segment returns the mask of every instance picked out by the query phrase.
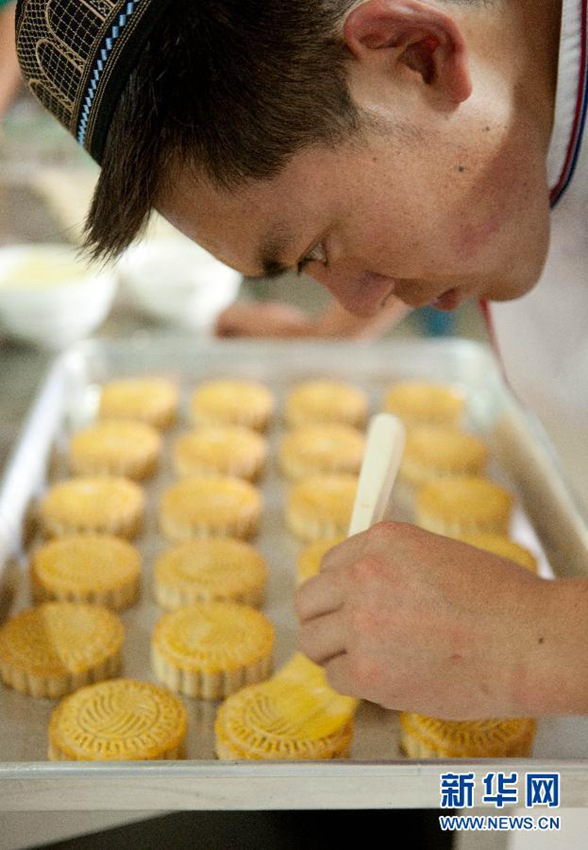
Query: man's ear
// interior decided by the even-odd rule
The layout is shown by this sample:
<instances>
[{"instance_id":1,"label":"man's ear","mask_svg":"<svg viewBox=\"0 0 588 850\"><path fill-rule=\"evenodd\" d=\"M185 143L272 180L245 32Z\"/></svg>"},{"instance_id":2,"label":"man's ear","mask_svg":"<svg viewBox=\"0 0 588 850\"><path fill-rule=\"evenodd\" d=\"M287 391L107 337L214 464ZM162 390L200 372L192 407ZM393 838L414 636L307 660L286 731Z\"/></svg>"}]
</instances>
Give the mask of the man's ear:
<instances>
[{"instance_id":1,"label":"man's ear","mask_svg":"<svg viewBox=\"0 0 588 850\"><path fill-rule=\"evenodd\" d=\"M357 60L383 68L388 72L401 65L414 71L426 85L434 86L439 93L453 103L460 103L469 97L472 89L467 62L464 38L460 28L453 18L434 6L420 0L366 0L349 13L344 24L344 35L348 49Z\"/></svg>"}]
</instances>

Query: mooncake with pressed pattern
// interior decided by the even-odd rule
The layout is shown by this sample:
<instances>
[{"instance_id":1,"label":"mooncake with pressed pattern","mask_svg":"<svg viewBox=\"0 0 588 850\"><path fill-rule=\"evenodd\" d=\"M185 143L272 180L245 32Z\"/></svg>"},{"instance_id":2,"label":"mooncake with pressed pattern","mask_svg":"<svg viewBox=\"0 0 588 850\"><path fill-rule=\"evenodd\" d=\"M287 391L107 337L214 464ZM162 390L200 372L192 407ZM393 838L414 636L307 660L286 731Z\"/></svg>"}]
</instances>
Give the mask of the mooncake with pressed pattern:
<instances>
[{"instance_id":1,"label":"mooncake with pressed pattern","mask_svg":"<svg viewBox=\"0 0 588 850\"><path fill-rule=\"evenodd\" d=\"M328 378L318 378L300 381L288 391L284 404L284 419L287 426L292 427L334 423L345 424L362 430L367 422L369 403L367 395L363 389L343 380Z\"/></svg>"},{"instance_id":2,"label":"mooncake with pressed pattern","mask_svg":"<svg viewBox=\"0 0 588 850\"><path fill-rule=\"evenodd\" d=\"M182 434L175 440L172 450L172 459L175 472L181 476L214 476L225 475L243 478L250 481L257 481L263 473L268 453L267 441L265 437L252 429L237 425L223 426L204 426Z\"/></svg>"},{"instance_id":3,"label":"mooncake with pressed pattern","mask_svg":"<svg viewBox=\"0 0 588 850\"><path fill-rule=\"evenodd\" d=\"M143 422L120 420L103 420L91 425L74 433L70 440L68 451L69 466L73 474L90 476L101 475L125 476L134 480L140 480L152 477L156 472L161 452L162 444L160 433L153 427Z\"/></svg>"},{"instance_id":4,"label":"mooncake with pressed pattern","mask_svg":"<svg viewBox=\"0 0 588 850\"><path fill-rule=\"evenodd\" d=\"M128 541L112 535L85 534L81 535L69 535L52 539L34 550L30 559L31 590L35 601L41 602L53 599L75 601L101 605L116 610L124 609L135 603L139 598L142 560L139 550Z\"/></svg>"},{"instance_id":5,"label":"mooncake with pressed pattern","mask_svg":"<svg viewBox=\"0 0 588 850\"><path fill-rule=\"evenodd\" d=\"M264 602L268 573L267 561L259 550L245 541L229 538L212 538L187 541L168 548L159 555L154 565L154 594L157 602L163 609L174 610L182 606L203 601L231 601L258 607Z\"/></svg>"},{"instance_id":6,"label":"mooncake with pressed pattern","mask_svg":"<svg viewBox=\"0 0 588 850\"><path fill-rule=\"evenodd\" d=\"M407 757L415 759L460 758L527 758L531 756L536 730L536 720L529 718L497 719L486 719L470 721L449 721L430 717L416 713L402 712L400 716L401 748Z\"/></svg>"},{"instance_id":7,"label":"mooncake with pressed pattern","mask_svg":"<svg viewBox=\"0 0 588 850\"><path fill-rule=\"evenodd\" d=\"M188 539L214 537L233 537L241 539L251 538L257 533L262 511L262 499L260 491L251 483L235 477L221 476L190 477L182 479L165 489L160 499L159 512L160 527L165 537L172 542L181 542Z\"/></svg>"},{"instance_id":8,"label":"mooncake with pressed pattern","mask_svg":"<svg viewBox=\"0 0 588 850\"><path fill-rule=\"evenodd\" d=\"M266 681L243 688L227 698L218 709L215 724L216 755L221 759L236 759L323 760L349 757L354 731L357 700L339 694L328 685L323 669L297 652L279 671Z\"/></svg>"},{"instance_id":9,"label":"mooncake with pressed pattern","mask_svg":"<svg viewBox=\"0 0 588 850\"><path fill-rule=\"evenodd\" d=\"M297 480L307 475L341 473L358 475L365 450L365 436L357 429L350 426L338 424L300 427L287 432L283 437L278 448L278 461L281 472L290 480Z\"/></svg>"},{"instance_id":10,"label":"mooncake with pressed pattern","mask_svg":"<svg viewBox=\"0 0 588 850\"><path fill-rule=\"evenodd\" d=\"M319 539L347 534L353 510L358 480L357 476L340 474L308 476L292 484L287 495L286 510L286 521L289 529L294 536L306 542L310 542Z\"/></svg>"},{"instance_id":11,"label":"mooncake with pressed pattern","mask_svg":"<svg viewBox=\"0 0 588 850\"><path fill-rule=\"evenodd\" d=\"M39 507L39 517L42 529L47 536L59 536L78 533L108 533L130 539L136 537L141 529L145 510L145 495L141 486L127 478L115 476L86 477L80 476L58 482L52 485L41 500Z\"/></svg>"},{"instance_id":12,"label":"mooncake with pressed pattern","mask_svg":"<svg viewBox=\"0 0 588 850\"><path fill-rule=\"evenodd\" d=\"M180 608L162 616L154 628L151 644L153 669L158 679L172 690L193 697L208 699L223 698L244 686L267 678L272 671L275 629L263 613L249 606L226 602L202 602Z\"/></svg>"},{"instance_id":13,"label":"mooncake with pressed pattern","mask_svg":"<svg viewBox=\"0 0 588 850\"><path fill-rule=\"evenodd\" d=\"M407 429L404 450L399 470L399 478L414 487L420 486L432 479L468 475L485 475L489 460L489 448L486 442L479 436L454 427L427 426L414 426Z\"/></svg>"},{"instance_id":14,"label":"mooncake with pressed pattern","mask_svg":"<svg viewBox=\"0 0 588 850\"><path fill-rule=\"evenodd\" d=\"M447 384L423 380L399 380L390 385L385 392L382 404L382 410L396 415L408 426L421 425L454 426L462 424L466 409L466 399L459 390Z\"/></svg>"},{"instance_id":15,"label":"mooncake with pressed pattern","mask_svg":"<svg viewBox=\"0 0 588 850\"><path fill-rule=\"evenodd\" d=\"M265 431L273 418L275 407L274 393L261 381L238 378L219 378L202 382L193 390L190 402L190 406L192 422L197 426L238 425L251 428L257 431Z\"/></svg>"},{"instance_id":16,"label":"mooncake with pressed pattern","mask_svg":"<svg viewBox=\"0 0 588 850\"><path fill-rule=\"evenodd\" d=\"M422 486L415 497L415 514L417 524L431 531L450 536L454 536L482 532L490 532L508 535L514 507L514 496L506 489L497 483L483 476L458 476L450 478L433 480Z\"/></svg>"},{"instance_id":17,"label":"mooncake with pressed pattern","mask_svg":"<svg viewBox=\"0 0 588 850\"><path fill-rule=\"evenodd\" d=\"M187 714L182 701L168 690L150 682L127 678L121 678L82 688L60 702L50 717L48 755L50 760L89 761L120 761L173 760L183 758L187 731Z\"/></svg>"},{"instance_id":18,"label":"mooncake with pressed pattern","mask_svg":"<svg viewBox=\"0 0 588 850\"><path fill-rule=\"evenodd\" d=\"M35 697L58 698L87 684L117 675L120 670L125 634L123 624L117 614L101 606L69 602L53 601L25 610L6 622L0 629L0 674L5 684L24 694Z\"/></svg>"},{"instance_id":19,"label":"mooncake with pressed pattern","mask_svg":"<svg viewBox=\"0 0 588 850\"><path fill-rule=\"evenodd\" d=\"M179 399L179 389L175 381L167 378L150 376L145 377L133 377L113 379L102 386L99 399L98 414L100 419L110 419L117 418L137 420L147 423L162 431L166 430L174 424L177 418Z\"/></svg>"}]
</instances>

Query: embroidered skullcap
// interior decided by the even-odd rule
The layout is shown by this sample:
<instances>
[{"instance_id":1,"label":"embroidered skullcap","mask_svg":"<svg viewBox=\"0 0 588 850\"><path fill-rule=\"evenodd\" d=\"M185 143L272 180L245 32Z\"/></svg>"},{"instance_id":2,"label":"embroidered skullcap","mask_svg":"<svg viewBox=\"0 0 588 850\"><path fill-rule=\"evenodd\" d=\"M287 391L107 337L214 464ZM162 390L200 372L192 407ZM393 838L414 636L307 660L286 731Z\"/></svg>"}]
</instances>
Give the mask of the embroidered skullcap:
<instances>
[{"instance_id":1,"label":"embroidered skullcap","mask_svg":"<svg viewBox=\"0 0 588 850\"><path fill-rule=\"evenodd\" d=\"M170 0L18 0L16 16L16 45L21 71L32 93L74 136L96 161L100 162L112 116L129 75L137 63L142 48Z\"/></svg>"}]
</instances>

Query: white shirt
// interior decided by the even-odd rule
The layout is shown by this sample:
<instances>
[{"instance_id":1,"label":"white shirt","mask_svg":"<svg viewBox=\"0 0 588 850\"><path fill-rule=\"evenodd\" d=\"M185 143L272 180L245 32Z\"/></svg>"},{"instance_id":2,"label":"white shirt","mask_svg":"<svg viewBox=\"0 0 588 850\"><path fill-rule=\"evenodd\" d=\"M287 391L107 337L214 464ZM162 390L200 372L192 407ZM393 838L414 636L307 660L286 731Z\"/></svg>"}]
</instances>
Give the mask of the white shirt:
<instances>
[{"instance_id":1,"label":"white shirt","mask_svg":"<svg viewBox=\"0 0 588 850\"><path fill-rule=\"evenodd\" d=\"M491 312L494 335L510 384L520 399L539 416L562 461L571 484L588 512L588 139L584 122L588 92L588 51L587 46L588 0L562 0L562 23L554 125L547 164L553 205L550 248L541 280L531 292L516 301L491 304Z\"/></svg>"}]
</instances>

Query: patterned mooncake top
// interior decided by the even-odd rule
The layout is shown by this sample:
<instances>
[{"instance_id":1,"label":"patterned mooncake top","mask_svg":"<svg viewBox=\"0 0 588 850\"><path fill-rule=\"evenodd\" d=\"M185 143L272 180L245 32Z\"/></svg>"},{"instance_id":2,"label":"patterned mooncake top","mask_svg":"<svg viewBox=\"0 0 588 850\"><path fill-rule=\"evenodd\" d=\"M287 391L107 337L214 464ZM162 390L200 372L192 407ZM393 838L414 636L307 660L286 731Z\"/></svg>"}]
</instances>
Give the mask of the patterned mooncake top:
<instances>
[{"instance_id":1,"label":"patterned mooncake top","mask_svg":"<svg viewBox=\"0 0 588 850\"><path fill-rule=\"evenodd\" d=\"M136 760L175 757L185 738L187 725L185 709L181 700L164 688L149 682L130 679L115 679L82 688L63 700L54 711L49 726L50 744L61 758L80 760Z\"/></svg>"}]
</instances>

